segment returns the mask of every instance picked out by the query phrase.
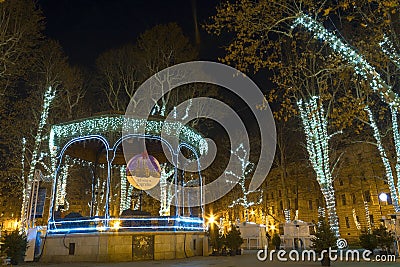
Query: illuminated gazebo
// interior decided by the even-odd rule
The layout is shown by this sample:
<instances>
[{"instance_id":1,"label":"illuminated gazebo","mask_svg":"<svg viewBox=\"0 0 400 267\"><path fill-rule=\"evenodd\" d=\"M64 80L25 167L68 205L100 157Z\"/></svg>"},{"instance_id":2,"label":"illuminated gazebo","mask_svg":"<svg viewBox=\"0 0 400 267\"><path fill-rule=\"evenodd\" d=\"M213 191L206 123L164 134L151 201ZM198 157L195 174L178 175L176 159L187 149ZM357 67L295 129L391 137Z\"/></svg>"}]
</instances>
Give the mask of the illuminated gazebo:
<instances>
[{"instance_id":1,"label":"illuminated gazebo","mask_svg":"<svg viewBox=\"0 0 400 267\"><path fill-rule=\"evenodd\" d=\"M55 125L51 129L49 143L54 173L48 220L47 234L82 233L116 231L204 231L203 208L202 194L200 193L199 206L191 209L182 205L185 198L185 188L177 190L178 185L192 185L199 186L202 191L202 180L199 166L197 172L191 175L191 182L183 181L184 178L178 175L178 163L182 155L198 161L199 157L207 152L207 142L197 131L181 123L165 121L161 118L152 117L147 120L141 119L127 118L123 115L110 115L106 114ZM171 206L175 206L173 215L168 210L156 215L143 214L128 216L122 213L131 208L131 203L127 203L129 183L126 176L126 156L132 157L143 153L147 153L157 160L163 166L170 166L170 187L176 187L173 195L167 196ZM92 173L91 190L90 210L89 214L64 218L58 214L65 205L66 183L64 162L68 159L73 161L77 164L86 164ZM101 166L106 174L102 184L104 189L102 204L96 197L96 186L100 185L98 172ZM123 142L135 144L145 144L145 149L139 145L133 145L132 151L124 151ZM117 181L113 181L112 168L120 168L120 176ZM156 187L161 191L166 181L158 183ZM123 134L123 128L128 126L131 130L128 134ZM179 143L171 143L169 138L176 138ZM145 133L138 132L141 127L145 128ZM115 188L114 183L120 187L119 193ZM164 168L160 177L167 174ZM168 158L173 159L173 163L168 163Z\"/></svg>"}]
</instances>

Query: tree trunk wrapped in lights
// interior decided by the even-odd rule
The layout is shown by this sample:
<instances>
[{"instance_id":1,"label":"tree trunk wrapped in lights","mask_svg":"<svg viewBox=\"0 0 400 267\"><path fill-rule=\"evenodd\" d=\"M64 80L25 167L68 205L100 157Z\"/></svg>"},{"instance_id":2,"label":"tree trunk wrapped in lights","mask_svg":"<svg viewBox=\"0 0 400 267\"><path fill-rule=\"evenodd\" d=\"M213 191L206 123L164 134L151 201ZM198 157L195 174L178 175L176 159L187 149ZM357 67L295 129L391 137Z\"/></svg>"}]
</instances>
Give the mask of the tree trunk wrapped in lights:
<instances>
[{"instance_id":1,"label":"tree trunk wrapped in lights","mask_svg":"<svg viewBox=\"0 0 400 267\"><path fill-rule=\"evenodd\" d=\"M384 166L386 178L389 186L390 192L392 198L392 202L396 212L400 211L398 196L395 185L394 178L392 170L389 159L388 160L387 154L383 145L380 133L372 112L370 107L366 105L365 110L367 113L369 121L369 123L373 131L373 135L376 141L376 144L380 154L380 156Z\"/></svg>"},{"instance_id":2,"label":"tree trunk wrapped in lights","mask_svg":"<svg viewBox=\"0 0 400 267\"><path fill-rule=\"evenodd\" d=\"M172 191L173 184L168 182L168 179L174 174L175 170L176 169L172 168L168 170L167 165L166 163L161 165L160 189L160 206L159 215L162 216L170 216L170 207L172 203L173 196Z\"/></svg>"},{"instance_id":3,"label":"tree trunk wrapped in lights","mask_svg":"<svg viewBox=\"0 0 400 267\"><path fill-rule=\"evenodd\" d=\"M339 237L339 230L338 217L336 212L335 193L333 186L333 181L330 167L329 146L328 124L325 113L317 95L308 100L307 102L302 100L298 101L298 106L306 137L306 147L309 154L309 159L313 168L316 173L318 182L321 188L321 190L325 199L328 217L331 228L337 237Z\"/></svg>"},{"instance_id":4,"label":"tree trunk wrapped in lights","mask_svg":"<svg viewBox=\"0 0 400 267\"><path fill-rule=\"evenodd\" d=\"M43 137L44 128L47 123L50 107L57 91L50 86L49 86L44 94L43 100L43 104L39 122L35 137L34 146L32 152L32 156L31 158L29 171L27 179L25 186L26 188L23 197L21 215L21 221L23 230L26 226L28 210L28 200L31 194L31 187L34 177L35 170L40 154Z\"/></svg>"},{"instance_id":5,"label":"tree trunk wrapped in lights","mask_svg":"<svg viewBox=\"0 0 400 267\"><path fill-rule=\"evenodd\" d=\"M67 185L68 173L69 166L67 162L61 167L60 175L59 176L56 191L57 189L56 199L55 210L67 211L69 208L69 204L66 198L67 193L66 189Z\"/></svg>"},{"instance_id":6,"label":"tree trunk wrapped in lights","mask_svg":"<svg viewBox=\"0 0 400 267\"><path fill-rule=\"evenodd\" d=\"M309 16L302 14L294 22L293 27L300 25L304 26L307 30L313 33L314 37L326 42L333 50L341 55L347 61L354 66L354 72L369 82L369 86L373 91L378 93L382 100L389 105L392 119L392 123L393 137L395 146L396 158L396 163L395 167L397 176L400 177L400 136L398 127L397 116L400 105L400 98L392 89L373 66L361 55L354 49L345 43L339 38L324 28L324 26ZM388 184L393 201L393 205L396 212L400 212L399 202L400 184L400 180L398 177L397 190L394 180L393 171L382 143L381 136L370 107L366 106L365 110L368 114L368 118L373 131L373 135L376 141L379 152L383 163ZM399 57L387 36L384 36L384 40L380 44L382 50L396 66L399 66Z\"/></svg>"}]
</instances>

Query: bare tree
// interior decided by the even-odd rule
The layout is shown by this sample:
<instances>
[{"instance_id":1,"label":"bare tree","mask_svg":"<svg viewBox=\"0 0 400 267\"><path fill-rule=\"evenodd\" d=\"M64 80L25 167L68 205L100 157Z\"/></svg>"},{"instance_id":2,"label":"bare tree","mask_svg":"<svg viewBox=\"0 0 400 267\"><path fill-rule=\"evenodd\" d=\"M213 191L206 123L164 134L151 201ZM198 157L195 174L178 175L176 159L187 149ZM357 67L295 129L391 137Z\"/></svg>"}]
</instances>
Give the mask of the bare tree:
<instances>
[{"instance_id":1,"label":"bare tree","mask_svg":"<svg viewBox=\"0 0 400 267\"><path fill-rule=\"evenodd\" d=\"M97 58L96 62L99 78L100 87L107 99L109 107L113 110L118 111L125 111L125 110L137 87L138 79L138 61L134 45L126 45L120 48L110 50L103 53Z\"/></svg>"},{"instance_id":2,"label":"bare tree","mask_svg":"<svg viewBox=\"0 0 400 267\"><path fill-rule=\"evenodd\" d=\"M8 0L0 3L0 97L5 95L9 85L18 77L20 77L30 67L33 51L38 42L41 37L42 23L43 18L41 13L37 8L34 1L28 0Z\"/></svg>"}]
</instances>

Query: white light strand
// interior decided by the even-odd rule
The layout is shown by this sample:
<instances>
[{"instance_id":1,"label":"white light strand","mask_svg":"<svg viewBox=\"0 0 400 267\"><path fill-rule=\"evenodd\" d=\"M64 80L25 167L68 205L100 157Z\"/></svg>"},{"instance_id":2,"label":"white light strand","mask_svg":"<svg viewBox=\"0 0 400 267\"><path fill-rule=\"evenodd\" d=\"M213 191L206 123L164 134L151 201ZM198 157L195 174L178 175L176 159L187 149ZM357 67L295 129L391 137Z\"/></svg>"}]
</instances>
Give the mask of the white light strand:
<instances>
[{"instance_id":1,"label":"white light strand","mask_svg":"<svg viewBox=\"0 0 400 267\"><path fill-rule=\"evenodd\" d=\"M165 164L161 164L160 191L160 204L159 215L162 216L170 216L170 206L171 206L174 195L172 192L172 187L175 185L172 183L168 183L168 179L174 174L175 170L172 166L167 165L167 163L163 163Z\"/></svg>"},{"instance_id":2,"label":"white light strand","mask_svg":"<svg viewBox=\"0 0 400 267\"><path fill-rule=\"evenodd\" d=\"M74 137L84 136L92 134L102 134L106 135L111 132L116 132L121 133L123 129L130 129L131 133L140 133L140 129L145 129L145 133L157 136L161 136L161 133L171 136L177 136L182 140L197 148L201 155L206 154L208 149L208 145L205 139L198 133L191 128L179 122L174 122L153 120L126 118L123 116L107 115L109 116L101 116L72 122L63 124L53 125L51 130L49 142L50 149L54 149L54 147L59 147L66 139L68 141Z\"/></svg>"},{"instance_id":3,"label":"white light strand","mask_svg":"<svg viewBox=\"0 0 400 267\"><path fill-rule=\"evenodd\" d=\"M284 212L285 221L286 223L290 223L291 221L291 213L289 209L285 209Z\"/></svg>"},{"instance_id":4,"label":"white light strand","mask_svg":"<svg viewBox=\"0 0 400 267\"><path fill-rule=\"evenodd\" d=\"M38 125L35 137L34 145L32 151L32 156L30 162L30 167L26 183L24 186L26 187L25 193L23 196L22 207L21 220L21 224L22 230L25 230L26 224L27 223L28 207L29 200L31 193L32 182L34 177L35 169L38 162L38 158L41 148L43 137L43 131L48 119L49 110L56 93L56 90L49 86L45 93L44 92L43 102L40 119Z\"/></svg>"},{"instance_id":5,"label":"white light strand","mask_svg":"<svg viewBox=\"0 0 400 267\"><path fill-rule=\"evenodd\" d=\"M126 171L126 167L127 166L123 165L121 166L120 167L120 213L121 215L124 210L130 209L131 205L131 203L128 190L130 185L131 184L127 183Z\"/></svg>"},{"instance_id":6,"label":"white light strand","mask_svg":"<svg viewBox=\"0 0 400 267\"><path fill-rule=\"evenodd\" d=\"M368 81L370 86L374 92L378 92L379 94L387 104L392 105L398 108L400 107L400 98L392 89L389 85L387 85L376 70L362 55L358 54L356 50L344 42L332 33L325 29L325 27L320 23L306 14L300 14L293 24L292 28L302 25L313 34L314 38L322 40L330 46L332 50L340 54L343 58L354 66L355 73L361 76Z\"/></svg>"},{"instance_id":7,"label":"white light strand","mask_svg":"<svg viewBox=\"0 0 400 267\"><path fill-rule=\"evenodd\" d=\"M313 168L316 173L317 179L324 197L328 214L329 223L332 230L338 238L340 236L339 229L338 216L336 211L335 192L332 183L333 181L330 168L329 145L329 137L327 129L328 127L323 106L319 104L319 96L313 96L306 102L300 99L297 103L300 112L300 116L302 121L306 138L306 147L309 155L309 159Z\"/></svg>"},{"instance_id":8,"label":"white light strand","mask_svg":"<svg viewBox=\"0 0 400 267\"><path fill-rule=\"evenodd\" d=\"M21 218L25 212L25 206L24 204L26 195L26 191L25 170L25 161L26 143L26 139L24 136L22 139L22 143L21 160L21 179L23 187L22 189L23 203L21 207ZM24 227L23 222L21 222L22 224L22 228Z\"/></svg>"},{"instance_id":9,"label":"white light strand","mask_svg":"<svg viewBox=\"0 0 400 267\"><path fill-rule=\"evenodd\" d=\"M243 144L240 144L236 149L231 151L231 154L236 157L240 164L240 169L238 174L232 171L225 171L225 176L232 176L236 179L232 180L226 180L227 183L232 183L234 184L239 183L243 196L233 201L229 207L231 208L237 205L240 205L244 207L246 214L246 220L248 220L248 209L252 206L260 204L262 201L263 190L250 191L246 188L245 181L246 183L246 178L250 174L254 167L254 164L248 160L249 152L245 150ZM250 202L248 198L251 193L259 193L259 198L257 202L251 201Z\"/></svg>"},{"instance_id":10,"label":"white light strand","mask_svg":"<svg viewBox=\"0 0 400 267\"><path fill-rule=\"evenodd\" d=\"M69 166L68 162L66 161L64 165L61 168L61 170L58 179L57 188L55 209L58 210L62 211L66 211L69 209L69 205L67 199L66 201L66 197L67 191L66 192L68 176ZM60 206L63 206L63 209L59 209Z\"/></svg>"},{"instance_id":11,"label":"white light strand","mask_svg":"<svg viewBox=\"0 0 400 267\"><path fill-rule=\"evenodd\" d=\"M389 187L392 199L392 201L394 208L396 212L400 212L400 209L398 200L398 196L395 185L392 169L385 150L383 146L380 133L372 112L369 106L366 106L365 109L367 113L369 120L369 124L371 127L373 131L373 135L376 141L377 147L379 151L381 159L383 163L385 170L386 177Z\"/></svg>"},{"instance_id":12,"label":"white light strand","mask_svg":"<svg viewBox=\"0 0 400 267\"><path fill-rule=\"evenodd\" d=\"M398 122L398 110L390 105L390 110L392 118L392 124L393 138L395 147L396 157L396 161L395 168L397 176L397 199L399 199L400 193L400 143L400 136Z\"/></svg>"},{"instance_id":13,"label":"white light strand","mask_svg":"<svg viewBox=\"0 0 400 267\"><path fill-rule=\"evenodd\" d=\"M325 218L326 214L325 212L325 208L323 207L318 207L318 216L322 218Z\"/></svg>"},{"instance_id":14,"label":"white light strand","mask_svg":"<svg viewBox=\"0 0 400 267\"><path fill-rule=\"evenodd\" d=\"M400 57L396 50L396 49L393 44L390 40L385 34L383 40L378 44L380 45L382 50L397 67L400 68Z\"/></svg>"},{"instance_id":15,"label":"white light strand","mask_svg":"<svg viewBox=\"0 0 400 267\"><path fill-rule=\"evenodd\" d=\"M371 233L372 225L370 215L369 206L367 201L364 201L365 217L366 215L367 230L370 234Z\"/></svg>"},{"instance_id":16,"label":"white light strand","mask_svg":"<svg viewBox=\"0 0 400 267\"><path fill-rule=\"evenodd\" d=\"M356 211L354 207L352 210L353 219L356 226L357 230L361 230L361 226L358 220L357 219Z\"/></svg>"}]
</instances>

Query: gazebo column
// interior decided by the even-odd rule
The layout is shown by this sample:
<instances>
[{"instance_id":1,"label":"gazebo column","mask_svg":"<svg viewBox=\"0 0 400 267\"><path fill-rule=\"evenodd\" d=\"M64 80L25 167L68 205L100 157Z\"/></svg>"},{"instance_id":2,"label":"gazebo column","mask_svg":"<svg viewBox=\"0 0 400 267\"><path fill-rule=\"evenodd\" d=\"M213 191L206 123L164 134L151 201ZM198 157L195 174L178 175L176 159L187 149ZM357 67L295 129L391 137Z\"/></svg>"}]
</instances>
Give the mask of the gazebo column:
<instances>
[{"instance_id":1,"label":"gazebo column","mask_svg":"<svg viewBox=\"0 0 400 267\"><path fill-rule=\"evenodd\" d=\"M110 214L109 210L110 202L110 196L111 176L111 169L114 156L113 149L109 149L106 151L107 167L107 174L106 193L105 212L106 226L109 226L109 222Z\"/></svg>"},{"instance_id":2,"label":"gazebo column","mask_svg":"<svg viewBox=\"0 0 400 267\"><path fill-rule=\"evenodd\" d=\"M90 171L92 176L91 187L91 194L90 211L90 217L93 217L94 215L94 210L95 192L95 186L96 178L95 174L96 174L97 163L95 163L95 166L90 166Z\"/></svg>"},{"instance_id":3,"label":"gazebo column","mask_svg":"<svg viewBox=\"0 0 400 267\"><path fill-rule=\"evenodd\" d=\"M49 213L48 222L54 221L54 216L56 201L57 188L58 180L58 175L62 162L62 156L63 155L59 156L58 162L55 170L53 183L52 188L52 197L51 197Z\"/></svg>"}]
</instances>

